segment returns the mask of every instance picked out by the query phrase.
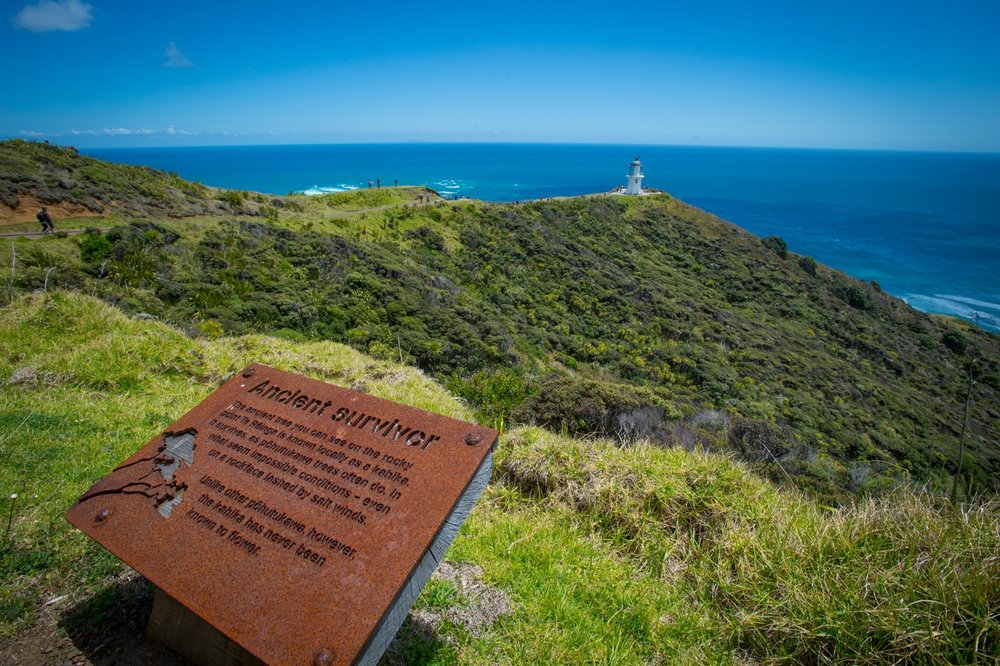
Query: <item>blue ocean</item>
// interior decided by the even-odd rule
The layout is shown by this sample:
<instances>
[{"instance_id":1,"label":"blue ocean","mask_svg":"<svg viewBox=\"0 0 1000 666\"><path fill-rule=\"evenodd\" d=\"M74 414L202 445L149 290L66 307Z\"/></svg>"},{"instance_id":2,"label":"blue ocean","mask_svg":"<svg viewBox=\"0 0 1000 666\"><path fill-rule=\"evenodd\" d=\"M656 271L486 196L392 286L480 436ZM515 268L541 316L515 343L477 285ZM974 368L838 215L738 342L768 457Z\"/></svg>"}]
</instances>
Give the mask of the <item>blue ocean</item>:
<instances>
[{"instance_id":1,"label":"blue ocean","mask_svg":"<svg viewBox=\"0 0 1000 666\"><path fill-rule=\"evenodd\" d=\"M277 194L330 192L365 187L368 183L426 185L449 197L465 196L491 201L514 201L606 191L624 183L630 161L638 155L642 160L646 186L658 188L762 236L779 235L791 250L879 285L918 309L978 320L983 328L1000 333L1000 154L940 153L662 146L519 144L350 144L108 149L84 150L96 158L164 169L208 185Z\"/></svg>"}]
</instances>

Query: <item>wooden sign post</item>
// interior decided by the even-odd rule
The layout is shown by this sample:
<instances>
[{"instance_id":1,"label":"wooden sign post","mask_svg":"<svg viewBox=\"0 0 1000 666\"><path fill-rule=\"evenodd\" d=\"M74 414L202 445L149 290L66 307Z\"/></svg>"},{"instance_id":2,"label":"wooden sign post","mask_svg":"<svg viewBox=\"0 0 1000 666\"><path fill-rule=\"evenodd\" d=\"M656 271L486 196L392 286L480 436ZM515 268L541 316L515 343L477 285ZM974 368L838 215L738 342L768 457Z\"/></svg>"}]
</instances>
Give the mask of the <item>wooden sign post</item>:
<instances>
[{"instance_id":1,"label":"wooden sign post","mask_svg":"<svg viewBox=\"0 0 1000 666\"><path fill-rule=\"evenodd\" d=\"M191 660L203 663L251 663L255 658L269 664L364 664L377 662L490 478L496 431L255 364L230 380L87 491L68 512L66 518L161 589L150 629ZM195 640L176 611L178 604L222 634L218 639ZM250 653L241 658L222 636Z\"/></svg>"}]
</instances>

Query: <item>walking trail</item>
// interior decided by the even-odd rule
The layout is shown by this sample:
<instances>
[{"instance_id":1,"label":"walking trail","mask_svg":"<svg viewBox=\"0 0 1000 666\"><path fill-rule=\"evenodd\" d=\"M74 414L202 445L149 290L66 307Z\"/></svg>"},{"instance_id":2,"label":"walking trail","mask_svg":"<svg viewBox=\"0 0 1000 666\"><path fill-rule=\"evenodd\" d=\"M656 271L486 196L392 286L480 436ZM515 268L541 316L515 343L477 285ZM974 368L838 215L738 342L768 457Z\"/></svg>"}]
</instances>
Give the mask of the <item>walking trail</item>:
<instances>
[{"instance_id":1,"label":"walking trail","mask_svg":"<svg viewBox=\"0 0 1000 666\"><path fill-rule=\"evenodd\" d=\"M330 218L339 218L352 216L365 213L389 209L399 207L399 203L346 211L333 211L327 216ZM44 234L40 231L21 231L17 232L0 233L0 238L41 238ZM54 233L59 234L76 235L82 233L87 230L82 228L68 229L61 229L57 228ZM426 203L412 204L419 206L437 205L441 200L437 200ZM112 227L90 227L103 232L108 230Z\"/></svg>"}]
</instances>

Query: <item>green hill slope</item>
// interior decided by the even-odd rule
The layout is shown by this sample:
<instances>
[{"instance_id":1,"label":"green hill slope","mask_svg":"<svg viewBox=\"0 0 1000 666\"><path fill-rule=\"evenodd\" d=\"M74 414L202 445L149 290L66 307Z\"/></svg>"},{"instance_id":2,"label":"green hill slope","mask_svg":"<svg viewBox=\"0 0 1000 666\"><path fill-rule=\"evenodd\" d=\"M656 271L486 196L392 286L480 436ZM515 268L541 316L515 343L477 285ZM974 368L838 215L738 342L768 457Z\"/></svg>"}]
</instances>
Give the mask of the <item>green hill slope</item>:
<instances>
[{"instance_id":1,"label":"green hill slope","mask_svg":"<svg viewBox=\"0 0 1000 666\"><path fill-rule=\"evenodd\" d=\"M417 189L382 189L338 195L276 198L265 219L229 215L176 219L148 216L100 234L14 243L19 260L9 281L14 292L50 285L82 291L187 328L193 334L274 332L290 338L339 341L376 356L418 366L447 384L493 424L535 423L572 434L593 434L734 453L774 480L788 480L834 504L857 492L880 492L910 479L946 490L958 468L969 371L976 382L970 406L963 467L975 491L1000 489L999 339L960 321L924 315L868 284L788 252L779 238L762 239L666 195L638 198L598 197L504 205L469 202L414 206ZM0 242L0 258L12 251Z\"/></svg>"},{"instance_id":2,"label":"green hill slope","mask_svg":"<svg viewBox=\"0 0 1000 666\"><path fill-rule=\"evenodd\" d=\"M820 508L794 491L780 490L726 457L641 444L625 447L613 441L573 439L536 428L518 428L501 437L494 479L394 644L391 655L408 663L848 663L970 663L998 658L1000 646L1000 511L995 503L971 505L959 510L908 490L834 511ZM122 583L123 567L61 518L67 507L98 478L247 363L256 361L465 419L469 410L418 371L376 360L330 342L296 342L257 335L203 340L156 322L132 319L91 297L70 293L22 295L0 313L0 513L7 525L0 542L0 652L8 662L33 663L40 644L50 656L80 652L87 661L111 663L129 656L117 650L126 633L118 616L148 613L148 591Z\"/></svg>"},{"instance_id":3,"label":"green hill slope","mask_svg":"<svg viewBox=\"0 0 1000 666\"><path fill-rule=\"evenodd\" d=\"M38 207L43 205L54 206L56 215L73 217L116 216L143 216L182 217L201 214L225 214L233 211L250 215L267 214L268 199L262 196L247 199L224 196L223 192L181 179L174 174L142 166L112 164L79 154L75 150L20 140L0 141L0 224L33 223Z\"/></svg>"}]
</instances>

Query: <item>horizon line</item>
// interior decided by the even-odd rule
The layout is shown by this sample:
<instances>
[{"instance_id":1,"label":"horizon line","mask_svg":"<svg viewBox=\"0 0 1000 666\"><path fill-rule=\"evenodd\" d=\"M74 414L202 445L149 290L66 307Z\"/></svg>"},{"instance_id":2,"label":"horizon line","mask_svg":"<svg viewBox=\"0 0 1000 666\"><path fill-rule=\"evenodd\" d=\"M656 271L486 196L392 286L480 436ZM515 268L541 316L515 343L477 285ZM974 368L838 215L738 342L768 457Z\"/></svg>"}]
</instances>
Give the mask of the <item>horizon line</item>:
<instances>
[{"instance_id":1,"label":"horizon line","mask_svg":"<svg viewBox=\"0 0 1000 666\"><path fill-rule=\"evenodd\" d=\"M394 145L429 145L532 146L611 146L634 147L727 149L850 152L959 154L978 155L1000 155L1000 150L912 148L834 147L829 146L801 145L792 146L757 144L728 144L666 143L655 142L645 143L618 141L485 141L463 140L359 140L347 141L244 143L167 144L122 146L118 145L89 145L82 149L113 150L173 149L198 148L243 148L325 146ZM21 140L33 143L45 143L44 137L7 136L1 140ZM51 141L47 141L52 146L76 148L73 144Z\"/></svg>"}]
</instances>

